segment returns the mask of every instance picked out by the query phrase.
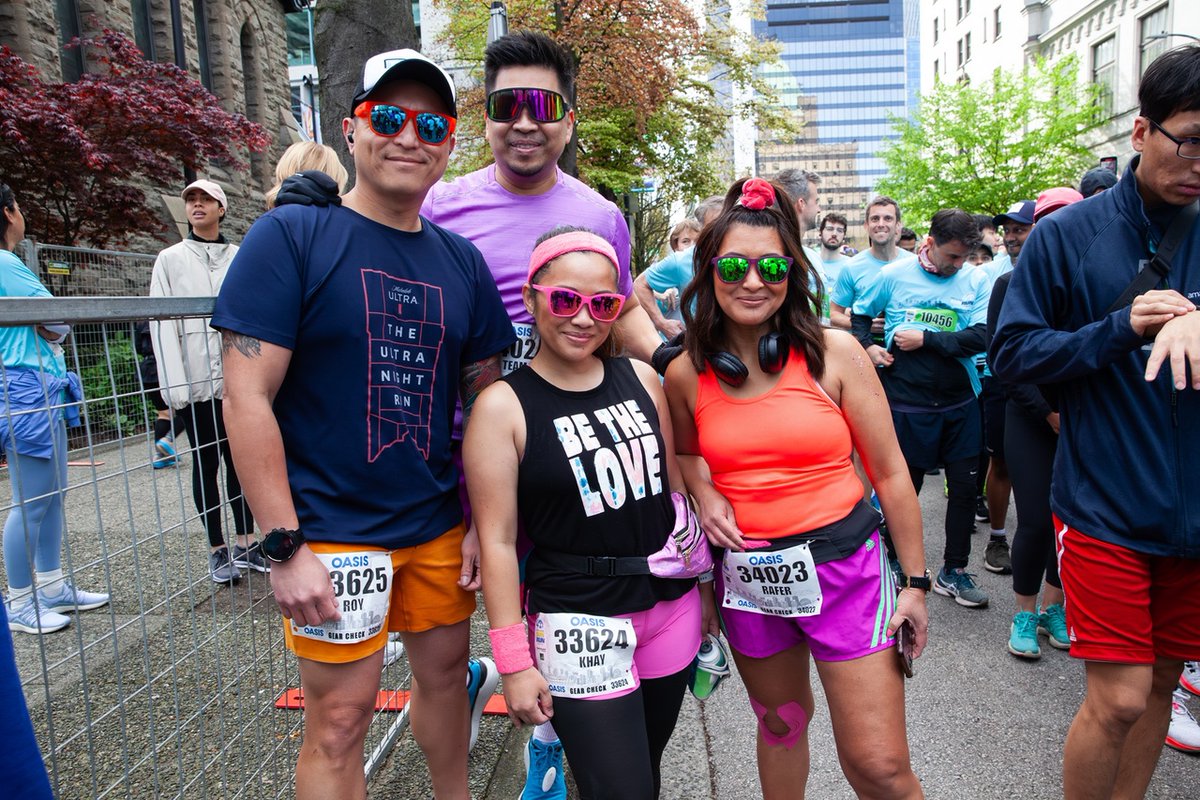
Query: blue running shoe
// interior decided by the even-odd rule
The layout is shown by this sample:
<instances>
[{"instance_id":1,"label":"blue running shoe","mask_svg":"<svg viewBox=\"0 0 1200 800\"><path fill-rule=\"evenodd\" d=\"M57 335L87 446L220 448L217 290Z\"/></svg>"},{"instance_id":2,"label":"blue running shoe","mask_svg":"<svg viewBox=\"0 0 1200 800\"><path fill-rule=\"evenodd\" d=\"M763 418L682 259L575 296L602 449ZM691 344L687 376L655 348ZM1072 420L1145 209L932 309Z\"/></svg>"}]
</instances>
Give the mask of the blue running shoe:
<instances>
[{"instance_id":1,"label":"blue running shoe","mask_svg":"<svg viewBox=\"0 0 1200 800\"><path fill-rule=\"evenodd\" d=\"M499 679L499 674L491 658L469 658L467 669L467 693L471 725L470 731L469 750L476 745L482 715L487 703L493 694Z\"/></svg>"},{"instance_id":2,"label":"blue running shoe","mask_svg":"<svg viewBox=\"0 0 1200 800\"><path fill-rule=\"evenodd\" d=\"M1015 615L1010 628L1010 636L1007 647L1009 652L1018 657L1032 660L1040 658L1040 648L1037 635L1039 623L1039 615L1032 612L1022 611Z\"/></svg>"},{"instance_id":3,"label":"blue running shoe","mask_svg":"<svg viewBox=\"0 0 1200 800\"><path fill-rule=\"evenodd\" d=\"M1066 650L1070 648L1069 635L1065 618L1065 607L1061 604L1053 604L1044 608L1039 616L1038 633L1046 635L1051 646L1057 649Z\"/></svg>"},{"instance_id":4,"label":"blue running shoe","mask_svg":"<svg viewBox=\"0 0 1200 800\"><path fill-rule=\"evenodd\" d=\"M38 593L39 603L44 610L60 613L78 612L92 610L107 605L110 600L110 595L106 593L89 592L80 590L64 579L45 590L39 588Z\"/></svg>"},{"instance_id":5,"label":"blue running shoe","mask_svg":"<svg viewBox=\"0 0 1200 800\"><path fill-rule=\"evenodd\" d=\"M527 774L526 784L517 800L565 800L566 796L565 779L563 773L563 751L561 742L545 743L531 736L523 753Z\"/></svg>"},{"instance_id":6,"label":"blue running shoe","mask_svg":"<svg viewBox=\"0 0 1200 800\"><path fill-rule=\"evenodd\" d=\"M944 566L939 572L933 586L933 591L940 595L954 598L955 602L965 607L974 608L986 607L989 601L988 597L978 586L975 582L975 574L966 572L962 567L948 571Z\"/></svg>"},{"instance_id":7,"label":"blue running shoe","mask_svg":"<svg viewBox=\"0 0 1200 800\"><path fill-rule=\"evenodd\" d=\"M168 458L176 456L176 451L173 436L169 435L155 441L155 448L158 455L163 458Z\"/></svg>"}]
</instances>

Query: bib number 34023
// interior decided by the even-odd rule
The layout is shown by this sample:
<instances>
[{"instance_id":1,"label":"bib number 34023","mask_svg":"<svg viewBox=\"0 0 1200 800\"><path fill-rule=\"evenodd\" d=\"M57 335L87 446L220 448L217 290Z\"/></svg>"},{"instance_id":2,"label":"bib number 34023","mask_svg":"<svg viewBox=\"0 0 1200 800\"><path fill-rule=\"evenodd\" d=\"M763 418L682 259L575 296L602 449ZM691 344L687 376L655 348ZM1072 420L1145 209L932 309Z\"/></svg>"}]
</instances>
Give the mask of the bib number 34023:
<instances>
[{"instance_id":1,"label":"bib number 34023","mask_svg":"<svg viewBox=\"0 0 1200 800\"><path fill-rule=\"evenodd\" d=\"M357 551L348 553L316 554L329 571L341 619L336 622L327 622L320 626L299 626L290 621L292 635L339 644L360 642L375 636L383 629L389 607L392 578L391 556L385 551Z\"/></svg>"},{"instance_id":2,"label":"bib number 34023","mask_svg":"<svg viewBox=\"0 0 1200 800\"><path fill-rule=\"evenodd\" d=\"M633 687L633 657L637 641L632 621L628 619L569 613L544 613L538 615L535 627L535 647L539 670L548 683L551 695L576 698L601 695Z\"/></svg>"},{"instance_id":3,"label":"bib number 34023","mask_svg":"<svg viewBox=\"0 0 1200 800\"><path fill-rule=\"evenodd\" d=\"M820 613L823 599L819 580L809 544L803 543L783 550L766 552L726 552L722 565L724 589L723 607L764 615L787 617L813 616Z\"/></svg>"}]
</instances>

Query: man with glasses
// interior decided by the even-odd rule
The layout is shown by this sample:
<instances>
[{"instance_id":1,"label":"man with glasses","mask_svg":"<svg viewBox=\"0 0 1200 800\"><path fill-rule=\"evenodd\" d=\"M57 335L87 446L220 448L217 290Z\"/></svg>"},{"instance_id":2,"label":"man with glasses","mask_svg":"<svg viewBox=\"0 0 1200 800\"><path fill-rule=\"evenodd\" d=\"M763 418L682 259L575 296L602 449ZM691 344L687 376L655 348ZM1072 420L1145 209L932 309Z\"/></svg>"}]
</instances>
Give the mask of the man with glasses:
<instances>
[{"instance_id":1,"label":"man with glasses","mask_svg":"<svg viewBox=\"0 0 1200 800\"><path fill-rule=\"evenodd\" d=\"M533 320L523 305L520 288L525 282L529 258L538 237L557 224L567 223L591 229L614 245L620 265L618 290L628 298L634 291L630 274L630 238L626 221L617 206L559 168L557 162L570 141L575 125L574 93L575 65L571 54L543 33L524 31L509 34L488 45L485 54L484 77L487 96L485 134L495 162L488 167L434 187L422 207L423 216L466 237L481 250L498 284L518 340L502 361L505 374L529 362L539 345L532 329ZM646 312L635 302L626 304L616 326L617 335L632 355L647 361L661 342Z\"/></svg>"},{"instance_id":2,"label":"man with glasses","mask_svg":"<svg viewBox=\"0 0 1200 800\"><path fill-rule=\"evenodd\" d=\"M991 367L1003 381L1056 385L1061 428L1051 494L1072 656L1085 660L1087 692L1065 740L1063 785L1065 798L1144 797L1169 727L1173 691L1185 661L1200 659L1200 476L1193 455L1200 428L1200 229L1195 218L1200 190L1200 46L1190 45L1164 53L1149 66L1141 81L1131 140L1136 156L1117 185L1042 219L1022 249L1022 268L1014 273L991 346Z\"/></svg>"},{"instance_id":3,"label":"man with glasses","mask_svg":"<svg viewBox=\"0 0 1200 800\"><path fill-rule=\"evenodd\" d=\"M500 356L513 342L513 331L484 258L468 241L418 216L427 191L442 177L455 142L456 100L453 82L441 68L414 51L400 49L368 58L342 128L356 168L356 185L337 205L277 207L252 226L219 294L212 325L222 330L228 433L246 497L266 531L261 551L272 561L271 583L285 620L285 640L298 658L305 703L305 731L297 767L296 798L366 797L362 747L374 711L388 631L400 631L413 673L410 718L413 734L424 753L436 797L467 800L468 715L463 686L477 579L478 542L466 533L451 445L455 403L460 397L466 418L477 394L500 374Z\"/></svg>"},{"instance_id":4,"label":"man with glasses","mask_svg":"<svg viewBox=\"0 0 1200 800\"><path fill-rule=\"evenodd\" d=\"M928 470L944 464L948 497L945 519L944 565L934 580L933 591L971 609L988 606L988 596L978 587L968 569L974 523L975 486L982 435L978 402L979 385L974 356L986 348L986 318L991 285L979 269L962 267L968 255L981 240L973 217L958 209L938 210L931 220L929 235L914 258L883 266L877 277L853 303L853 331L877 367L888 399L897 436L918 493ZM871 321L881 315L885 318L884 346L874 343Z\"/></svg>"}]
</instances>

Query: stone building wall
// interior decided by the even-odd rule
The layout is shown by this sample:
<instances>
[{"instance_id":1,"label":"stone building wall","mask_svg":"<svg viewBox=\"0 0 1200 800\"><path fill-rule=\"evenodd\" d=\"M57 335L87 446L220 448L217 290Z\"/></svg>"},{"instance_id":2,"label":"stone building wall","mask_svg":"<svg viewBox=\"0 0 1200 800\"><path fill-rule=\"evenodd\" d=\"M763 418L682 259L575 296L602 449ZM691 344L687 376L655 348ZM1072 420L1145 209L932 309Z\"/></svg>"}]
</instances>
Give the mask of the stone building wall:
<instances>
[{"instance_id":1,"label":"stone building wall","mask_svg":"<svg viewBox=\"0 0 1200 800\"><path fill-rule=\"evenodd\" d=\"M292 116L286 52L285 14L280 0L181 0L180 5L188 74L200 80L200 54L197 45L196 11L201 9L206 17L211 88L226 111L243 114L264 127L274 140L266 152L251 157L249 169L237 170L213 164L203 176L217 181L224 189L230 202L222 232L237 242L264 209L264 192L270 187L275 162L294 138L295 125L287 122ZM57 0L6 0L0 3L0 42L40 70L46 81L61 81L60 32L56 17ZM132 3L128 0L75 0L84 36L108 28L135 39ZM186 232L179 193L184 184L182 172L177 186L147 186L147 191L163 198L163 222L174 223L159 239L137 238L129 249L151 251L179 240ZM155 60L174 63L170 0L149 0Z\"/></svg>"}]
</instances>

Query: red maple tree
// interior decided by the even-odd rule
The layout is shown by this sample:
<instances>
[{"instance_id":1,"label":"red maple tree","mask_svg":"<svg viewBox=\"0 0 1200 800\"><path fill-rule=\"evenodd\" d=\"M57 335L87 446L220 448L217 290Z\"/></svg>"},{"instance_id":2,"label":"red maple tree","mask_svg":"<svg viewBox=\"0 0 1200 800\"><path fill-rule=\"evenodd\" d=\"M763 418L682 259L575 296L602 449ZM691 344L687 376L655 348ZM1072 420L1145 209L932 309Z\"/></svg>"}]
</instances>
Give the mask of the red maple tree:
<instances>
[{"instance_id":1,"label":"red maple tree","mask_svg":"<svg viewBox=\"0 0 1200 800\"><path fill-rule=\"evenodd\" d=\"M139 234L155 234L165 229L159 203L146 194L149 187L178 187L184 165L198 171L214 159L234 169L244 169L243 152L266 150L271 138L264 129L241 115L225 112L218 99L178 66L145 60L133 40L106 29L101 34L68 44L87 49L88 63L97 69L73 83L46 83L35 68L4 47L0 47L0 180L11 185L26 217L29 235L46 242L68 245L86 242L99 247L118 245Z\"/></svg>"}]
</instances>

